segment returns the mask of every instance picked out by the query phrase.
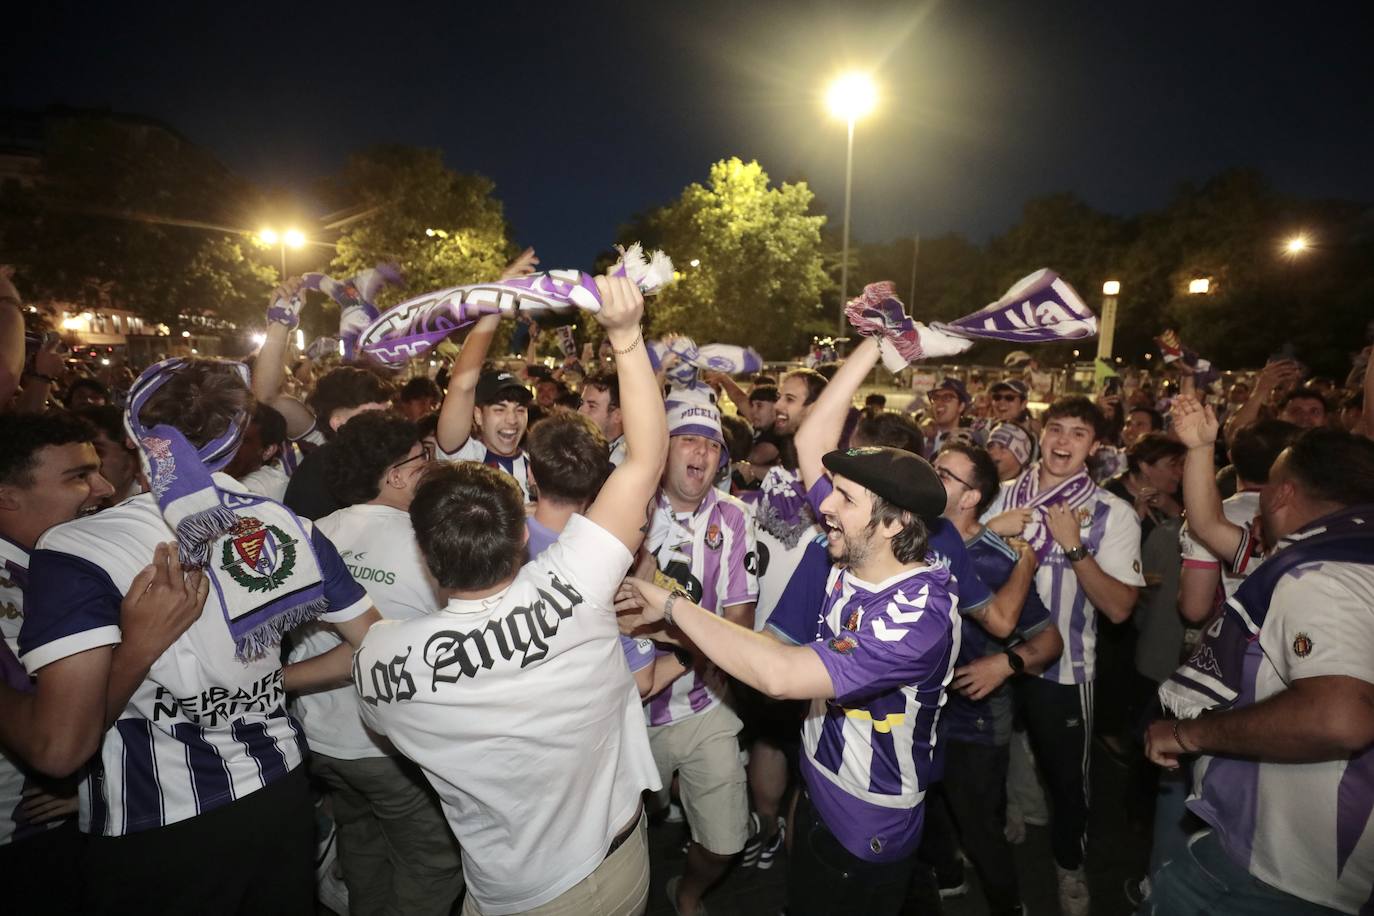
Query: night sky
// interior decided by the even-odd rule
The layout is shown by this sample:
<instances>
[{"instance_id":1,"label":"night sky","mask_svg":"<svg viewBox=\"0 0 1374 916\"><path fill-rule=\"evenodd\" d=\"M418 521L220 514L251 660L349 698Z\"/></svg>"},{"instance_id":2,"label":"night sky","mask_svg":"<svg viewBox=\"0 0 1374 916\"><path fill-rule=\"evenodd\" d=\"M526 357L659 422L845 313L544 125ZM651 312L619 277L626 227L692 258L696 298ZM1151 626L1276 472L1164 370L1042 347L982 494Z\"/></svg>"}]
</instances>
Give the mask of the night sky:
<instances>
[{"instance_id":1,"label":"night sky","mask_svg":"<svg viewBox=\"0 0 1374 916\"><path fill-rule=\"evenodd\" d=\"M854 236L870 241L959 231L981 240L1010 226L1027 198L1066 189L1111 212L1131 213L1163 204L1182 179L1203 179L1230 165L1257 165L1286 193L1374 201L1374 66L1356 4L954 2L909 4L706 2L517 4L497 3L39 4L6 15L6 49L0 57L0 105L100 107L162 119L262 186L302 195L353 151L379 141L440 147L452 168L490 175L521 243L537 245L546 267L585 267L631 214L668 201L722 156L756 157L775 180L805 178L838 223L843 195L844 125L827 117L819 98L827 78L847 66L872 70L883 93L878 111L857 127Z\"/></svg>"}]
</instances>

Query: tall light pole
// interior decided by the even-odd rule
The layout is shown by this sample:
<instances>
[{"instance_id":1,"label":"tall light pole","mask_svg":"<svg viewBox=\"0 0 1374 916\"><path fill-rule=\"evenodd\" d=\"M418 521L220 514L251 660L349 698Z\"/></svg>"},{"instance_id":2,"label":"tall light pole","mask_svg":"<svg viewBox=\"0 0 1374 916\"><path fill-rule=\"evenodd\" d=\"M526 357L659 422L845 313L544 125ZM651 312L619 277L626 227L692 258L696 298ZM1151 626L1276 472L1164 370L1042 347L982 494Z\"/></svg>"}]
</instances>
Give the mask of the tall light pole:
<instances>
[{"instance_id":1,"label":"tall light pole","mask_svg":"<svg viewBox=\"0 0 1374 916\"><path fill-rule=\"evenodd\" d=\"M833 82L827 92L827 104L833 116L847 120L847 144L843 226L842 235L841 296L837 325L839 338L844 336L846 327L844 311L848 296L848 259L851 213L854 134L856 120L870 112L876 104L876 88L868 75L860 73L851 73L840 76Z\"/></svg>"},{"instance_id":2,"label":"tall light pole","mask_svg":"<svg viewBox=\"0 0 1374 916\"><path fill-rule=\"evenodd\" d=\"M1117 316L1118 298L1121 288L1120 282L1116 280L1109 280L1103 283L1103 303L1099 326L1097 360L1110 360L1113 354L1115 325Z\"/></svg>"},{"instance_id":3,"label":"tall light pole","mask_svg":"<svg viewBox=\"0 0 1374 916\"><path fill-rule=\"evenodd\" d=\"M291 228L279 233L271 227L260 229L258 236L261 242L268 246L280 246L281 262L281 280L285 282L287 265L286 254L287 248L298 249L304 246L306 242L304 234L296 228Z\"/></svg>"}]
</instances>

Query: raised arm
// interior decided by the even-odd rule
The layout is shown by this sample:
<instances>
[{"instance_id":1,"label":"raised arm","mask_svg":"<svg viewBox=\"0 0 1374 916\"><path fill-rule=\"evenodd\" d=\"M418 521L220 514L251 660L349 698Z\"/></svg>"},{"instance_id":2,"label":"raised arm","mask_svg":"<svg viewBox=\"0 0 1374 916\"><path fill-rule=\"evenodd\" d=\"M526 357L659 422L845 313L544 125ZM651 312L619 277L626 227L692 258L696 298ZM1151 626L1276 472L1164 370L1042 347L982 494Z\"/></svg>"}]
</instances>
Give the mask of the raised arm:
<instances>
[{"instance_id":1,"label":"raised arm","mask_svg":"<svg viewBox=\"0 0 1374 916\"><path fill-rule=\"evenodd\" d=\"M1261 409L1278 390L1296 383L1300 374L1300 369L1296 361L1286 359L1269 363L1261 371L1249 396L1240 409L1227 419L1225 426L1225 438L1228 446L1239 430L1258 421Z\"/></svg>"},{"instance_id":2,"label":"raised arm","mask_svg":"<svg viewBox=\"0 0 1374 916\"><path fill-rule=\"evenodd\" d=\"M1193 537L1218 557L1229 558L1235 555L1243 536L1243 530L1225 517L1219 492L1216 484L1213 458L1218 422L1212 409L1199 404L1195 398L1181 396L1175 400L1171 413L1174 433L1188 450L1185 460L1183 483L1184 506L1190 531Z\"/></svg>"},{"instance_id":3,"label":"raised arm","mask_svg":"<svg viewBox=\"0 0 1374 916\"><path fill-rule=\"evenodd\" d=\"M877 341L870 338L864 340L843 363L831 381L827 384L794 436L794 444L804 484L808 489L825 474L821 459L825 454L837 447L854 395L880 358Z\"/></svg>"},{"instance_id":4,"label":"raised arm","mask_svg":"<svg viewBox=\"0 0 1374 916\"><path fill-rule=\"evenodd\" d=\"M1014 538L1012 545L1019 553L1018 559L1006 581L996 592L988 603L973 613L973 617L982 628L995 638L1005 639L1013 632L1032 585L1038 564L1036 555L1026 542Z\"/></svg>"},{"instance_id":5,"label":"raised arm","mask_svg":"<svg viewBox=\"0 0 1374 916\"><path fill-rule=\"evenodd\" d=\"M299 324L299 315L304 299L300 278L293 278L274 289L268 310L265 337L252 371L252 391L257 401L277 409L287 421L288 437L298 438L308 432L314 421L313 414L296 398L283 394L281 390L286 370L286 361L292 330Z\"/></svg>"},{"instance_id":6,"label":"raised arm","mask_svg":"<svg viewBox=\"0 0 1374 916\"><path fill-rule=\"evenodd\" d=\"M449 386L438 419L436 437L440 450L451 454L462 448L470 437L474 419L475 394L482 367L500 321L500 314L486 315L474 325L463 345L452 371Z\"/></svg>"},{"instance_id":7,"label":"raised arm","mask_svg":"<svg viewBox=\"0 0 1374 916\"><path fill-rule=\"evenodd\" d=\"M605 330L614 352L627 454L626 458L610 476L587 513L589 519L621 540L632 553L637 550L647 530L648 506L658 486L667 453L667 423L664 405L657 386L640 325L643 309L643 296L634 282L624 277L596 277L602 304L595 317Z\"/></svg>"}]
</instances>

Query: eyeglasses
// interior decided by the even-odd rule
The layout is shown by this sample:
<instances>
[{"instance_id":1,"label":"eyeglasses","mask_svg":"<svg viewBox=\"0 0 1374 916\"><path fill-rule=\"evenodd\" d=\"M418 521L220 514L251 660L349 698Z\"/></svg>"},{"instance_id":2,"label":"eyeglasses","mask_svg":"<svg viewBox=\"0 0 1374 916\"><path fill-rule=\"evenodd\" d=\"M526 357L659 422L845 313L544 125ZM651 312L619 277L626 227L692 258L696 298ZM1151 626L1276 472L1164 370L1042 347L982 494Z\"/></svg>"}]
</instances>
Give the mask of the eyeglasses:
<instances>
[{"instance_id":1,"label":"eyeglasses","mask_svg":"<svg viewBox=\"0 0 1374 916\"><path fill-rule=\"evenodd\" d=\"M1000 402L1003 401L1011 402L1020 400L1019 396L1012 393L1000 393L992 395L992 400Z\"/></svg>"},{"instance_id":2,"label":"eyeglasses","mask_svg":"<svg viewBox=\"0 0 1374 916\"><path fill-rule=\"evenodd\" d=\"M970 490L976 489L973 485L954 474L944 467L937 467L935 469L938 476L943 480L952 480L961 484L966 488Z\"/></svg>"},{"instance_id":3,"label":"eyeglasses","mask_svg":"<svg viewBox=\"0 0 1374 916\"><path fill-rule=\"evenodd\" d=\"M402 460L392 465L391 469L396 470L412 462L420 460L427 462L434 461L434 447L427 443L422 443L422 449L421 453Z\"/></svg>"}]
</instances>

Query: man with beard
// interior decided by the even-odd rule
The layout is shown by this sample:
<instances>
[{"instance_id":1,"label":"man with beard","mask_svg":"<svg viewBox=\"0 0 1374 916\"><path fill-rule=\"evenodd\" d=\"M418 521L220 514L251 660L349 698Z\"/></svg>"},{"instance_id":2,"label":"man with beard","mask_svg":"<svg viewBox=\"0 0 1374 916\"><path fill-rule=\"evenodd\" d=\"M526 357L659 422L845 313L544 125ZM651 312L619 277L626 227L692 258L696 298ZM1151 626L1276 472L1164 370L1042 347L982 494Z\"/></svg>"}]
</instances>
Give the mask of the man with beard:
<instances>
[{"instance_id":1,"label":"man with beard","mask_svg":"<svg viewBox=\"0 0 1374 916\"><path fill-rule=\"evenodd\" d=\"M1134 607L1138 588L1145 586L1140 563L1140 523L1130 504L1095 485L1087 472L1087 458L1099 445L1104 421L1098 408L1084 396L1068 396L1053 403L1044 415L1040 459L1015 480L1007 483L982 520L998 535L1024 537L1041 560L1036 575L1036 590L1057 623L1064 645L1063 655L1039 675L1024 678L1015 686L1032 744L1044 772L1053 805L1052 847L1058 869L1060 910L1069 916L1089 913L1089 893L1083 865L1088 808L1088 767L1092 730L1093 688L1096 677L1097 611L1115 623L1128 619Z\"/></svg>"},{"instance_id":2,"label":"man with beard","mask_svg":"<svg viewBox=\"0 0 1374 916\"><path fill-rule=\"evenodd\" d=\"M795 647L739 626L649 581L631 578L622 591L625 604L638 606L647 621L666 620L723 670L773 698L811 700L803 732L802 774L806 787L798 804L788 882L788 912L796 916L842 912L897 913L905 897L923 824L923 801L933 763L932 739L958 644L957 614L946 567L926 564L926 531L921 515L938 515L945 503L944 489L930 465L911 453L885 448L858 448L826 454L823 465L833 474L834 491L821 505L826 520L828 552L838 565L831 571L816 641Z\"/></svg>"}]
</instances>

